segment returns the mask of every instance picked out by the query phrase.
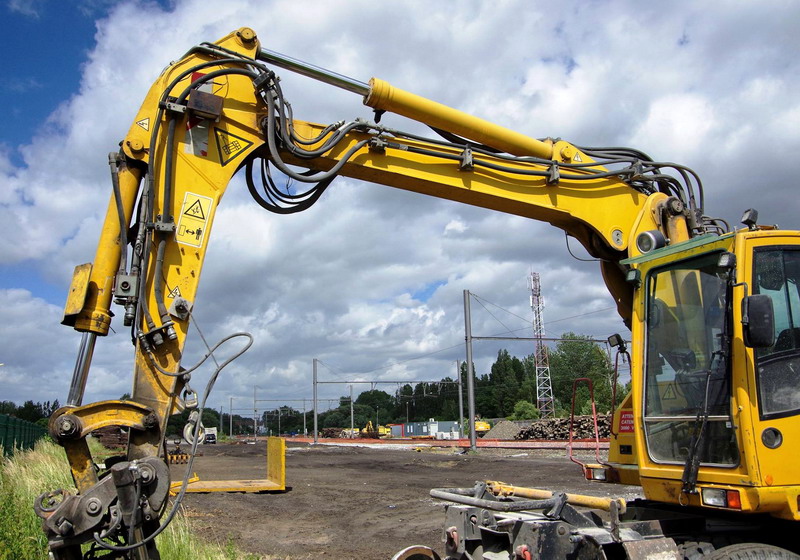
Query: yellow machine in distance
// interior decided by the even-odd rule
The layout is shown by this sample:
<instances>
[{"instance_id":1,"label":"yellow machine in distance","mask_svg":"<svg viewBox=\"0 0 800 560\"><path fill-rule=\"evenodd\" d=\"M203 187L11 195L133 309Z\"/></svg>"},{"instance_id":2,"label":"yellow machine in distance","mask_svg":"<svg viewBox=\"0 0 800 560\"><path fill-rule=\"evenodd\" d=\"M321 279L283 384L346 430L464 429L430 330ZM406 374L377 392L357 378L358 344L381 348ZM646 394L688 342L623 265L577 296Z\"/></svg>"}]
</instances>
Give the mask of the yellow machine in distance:
<instances>
[{"instance_id":1,"label":"yellow machine in distance","mask_svg":"<svg viewBox=\"0 0 800 560\"><path fill-rule=\"evenodd\" d=\"M161 522L170 476L160 455L167 417L180 405L191 408L198 398L188 385L192 368L180 364L215 211L233 174L242 168L256 203L278 215L301 211L315 203L338 174L550 223L578 240L601 264L603 278L631 332L632 390L614 416L609 461L585 469L590 479L639 484L646 499L623 503L609 499L606 518L579 511L572 505L594 501L482 482L471 489L439 489L433 495L454 502L447 508L446 557L451 558L529 558L536 553L549 558L706 558L793 557L800 549L791 532L800 526L800 471L794 463L800 437L800 232L760 226L754 212L747 212L738 230L704 213L701 181L690 168L658 161L635 149L580 147L558 139L537 140L401 90L381 80L357 81L263 49L253 31L243 27L213 44L202 43L163 71L148 93L117 153L110 156L113 190L94 262L76 268L63 322L85 334L67 404L51 418L50 432L64 446L79 493L66 498L54 491L37 504L56 560L80 558L80 543L137 557L158 558L153 539L171 518ZM274 67L295 71L362 96L376 116L388 111L431 125L438 139L391 129L367 119L323 125L296 120L282 90ZM122 306L134 349L134 386L131 400L81 404L95 338L110 330L112 300ZM128 454L108 471L97 473L84 436L95 427L114 424L130 429ZM272 167L305 187L287 190L274 182ZM430 548L414 547L396 558L439 558Z\"/></svg>"}]
</instances>

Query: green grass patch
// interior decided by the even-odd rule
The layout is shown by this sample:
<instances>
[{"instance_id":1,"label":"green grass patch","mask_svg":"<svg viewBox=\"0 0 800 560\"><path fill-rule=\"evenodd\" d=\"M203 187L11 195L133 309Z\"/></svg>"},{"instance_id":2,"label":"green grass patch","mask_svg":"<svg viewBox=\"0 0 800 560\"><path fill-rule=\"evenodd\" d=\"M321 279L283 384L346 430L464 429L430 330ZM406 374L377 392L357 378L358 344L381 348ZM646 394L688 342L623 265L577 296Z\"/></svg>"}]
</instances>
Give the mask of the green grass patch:
<instances>
[{"instance_id":1,"label":"green grass patch","mask_svg":"<svg viewBox=\"0 0 800 560\"><path fill-rule=\"evenodd\" d=\"M0 560L48 560L47 542L40 520L33 510L34 501L41 493L61 488L75 494L75 489L63 449L47 439L38 442L31 451L16 450L13 456L0 461ZM213 560L272 560L269 556L249 555L238 550L230 539L227 543L208 543L196 537L187 518L179 514L167 528L156 540L162 560L195 560L199 558ZM107 454L97 443L90 440L90 449L99 455Z\"/></svg>"}]
</instances>

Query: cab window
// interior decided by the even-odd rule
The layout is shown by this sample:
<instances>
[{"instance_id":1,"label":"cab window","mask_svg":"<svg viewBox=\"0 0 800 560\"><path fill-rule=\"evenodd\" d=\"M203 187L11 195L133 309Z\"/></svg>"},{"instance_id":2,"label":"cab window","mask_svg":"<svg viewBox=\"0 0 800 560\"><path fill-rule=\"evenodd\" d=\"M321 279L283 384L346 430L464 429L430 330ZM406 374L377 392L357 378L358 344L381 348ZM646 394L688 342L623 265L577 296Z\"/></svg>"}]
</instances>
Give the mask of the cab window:
<instances>
[{"instance_id":1,"label":"cab window","mask_svg":"<svg viewBox=\"0 0 800 560\"><path fill-rule=\"evenodd\" d=\"M730 422L730 372L727 353L723 339L729 319L727 271L718 269L718 252L658 268L648 275L647 296L645 375L645 433L651 458L658 462L684 462L688 456L699 418L705 409L706 395L708 399L708 421L702 449L698 450L702 463L731 465L739 463L735 435Z\"/></svg>"},{"instance_id":2,"label":"cab window","mask_svg":"<svg viewBox=\"0 0 800 560\"><path fill-rule=\"evenodd\" d=\"M775 342L772 347L755 349L757 380L759 395L759 410L761 418L770 418L788 416L800 413L800 293L798 289L800 274L800 250L789 248L772 248L761 250L755 249L752 293L768 295L773 303L775 331Z\"/></svg>"}]
</instances>

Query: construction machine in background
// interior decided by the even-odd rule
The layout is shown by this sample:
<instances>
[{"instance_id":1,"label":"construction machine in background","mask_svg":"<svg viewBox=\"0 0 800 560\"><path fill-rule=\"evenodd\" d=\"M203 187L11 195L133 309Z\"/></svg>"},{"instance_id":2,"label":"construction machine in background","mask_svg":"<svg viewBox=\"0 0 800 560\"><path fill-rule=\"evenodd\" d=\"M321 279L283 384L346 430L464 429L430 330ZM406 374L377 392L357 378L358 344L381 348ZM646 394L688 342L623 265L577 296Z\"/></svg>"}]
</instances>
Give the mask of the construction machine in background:
<instances>
[{"instance_id":1,"label":"construction machine in background","mask_svg":"<svg viewBox=\"0 0 800 560\"><path fill-rule=\"evenodd\" d=\"M242 168L255 203L278 215L306 210L339 175L551 223L579 241L600 263L602 275L633 338L630 346L632 389L614 416L608 460L581 466L589 479L640 485L643 500L597 499L485 481L469 488L437 489L431 494L448 501L444 553L448 559L545 558L796 558L800 545L794 534L800 527L800 470L796 465L800 433L800 232L759 225L755 211L747 211L740 229L705 214L702 186L696 173L684 166L656 161L637 149L578 146L560 139L534 139L372 79L366 84L264 49L251 29L242 28L214 43L202 43L165 69L148 93L117 153L111 154L112 192L94 263L76 267L63 322L85 333L66 406L52 416L49 430L66 451L78 494L55 490L36 501L54 559L82 558L80 545L90 543L91 555L110 550L119 557L159 558L154 539L172 518L183 493L168 507L169 472L162 451L167 417L179 408L196 408L186 432L197 435L202 405L226 359L217 368L202 399L188 385L195 366L180 364L215 211L233 174ZM94 343L110 330L112 301L121 306L122 325L129 327L135 356L132 399L82 404ZM275 69L295 71L362 96L376 117L323 125L295 119ZM99 473L84 438L104 424L130 429L127 454ZM376 121L387 111L427 124L437 133L435 139L383 126ZM431 547L418 546L398 553L396 559L439 558ZM249 347L251 335L236 332L227 338L241 340ZM273 169L295 181L285 186Z\"/></svg>"},{"instance_id":2,"label":"construction machine in background","mask_svg":"<svg viewBox=\"0 0 800 560\"><path fill-rule=\"evenodd\" d=\"M476 419L474 423L474 428L476 436L482 437L491 430L491 425L487 422L483 420Z\"/></svg>"},{"instance_id":3,"label":"construction machine in background","mask_svg":"<svg viewBox=\"0 0 800 560\"><path fill-rule=\"evenodd\" d=\"M387 438L391 436L391 430L387 426L378 425L376 429L370 419L365 426L360 432L361 437L372 438L378 439L379 438Z\"/></svg>"}]
</instances>

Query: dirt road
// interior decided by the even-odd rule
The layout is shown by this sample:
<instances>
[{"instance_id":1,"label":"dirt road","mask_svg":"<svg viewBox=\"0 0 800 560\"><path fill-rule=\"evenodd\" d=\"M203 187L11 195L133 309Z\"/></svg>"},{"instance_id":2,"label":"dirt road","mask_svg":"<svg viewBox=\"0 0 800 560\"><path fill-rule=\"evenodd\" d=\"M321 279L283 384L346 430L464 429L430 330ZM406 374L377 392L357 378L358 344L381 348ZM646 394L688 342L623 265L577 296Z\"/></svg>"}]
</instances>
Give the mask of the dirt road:
<instances>
[{"instance_id":1,"label":"dirt road","mask_svg":"<svg viewBox=\"0 0 800 560\"><path fill-rule=\"evenodd\" d=\"M629 499L637 496L638 488L585 482L579 467L564 457L564 452L484 449L472 454L449 448L445 450L383 447L373 448L289 443L286 456L287 484L293 488L285 494L188 494L184 501L190 516L205 537L224 543L231 540L244 551L273 558L294 560L324 557L339 559L388 559L397 551L411 544L425 544L442 553L441 541L444 519L443 504L429 496L429 489L437 487L470 487L478 480L500 480L514 484L602 496L621 495ZM265 443L254 445L206 445L195 462L193 470L204 480L264 478L265 468ZM173 465L173 481L183 474L182 465Z\"/></svg>"}]
</instances>

